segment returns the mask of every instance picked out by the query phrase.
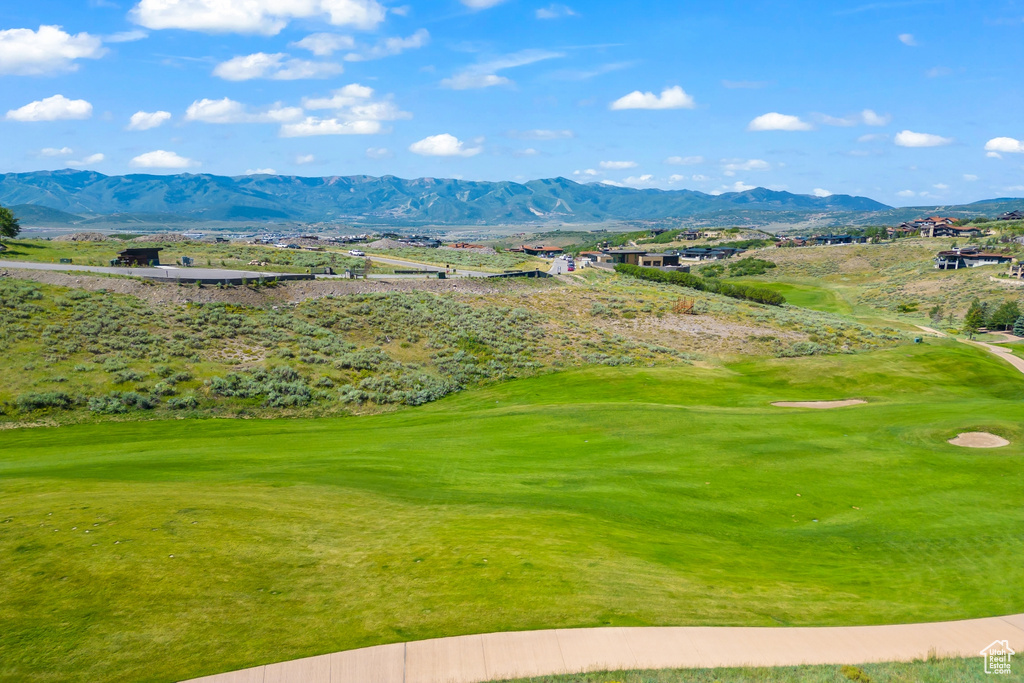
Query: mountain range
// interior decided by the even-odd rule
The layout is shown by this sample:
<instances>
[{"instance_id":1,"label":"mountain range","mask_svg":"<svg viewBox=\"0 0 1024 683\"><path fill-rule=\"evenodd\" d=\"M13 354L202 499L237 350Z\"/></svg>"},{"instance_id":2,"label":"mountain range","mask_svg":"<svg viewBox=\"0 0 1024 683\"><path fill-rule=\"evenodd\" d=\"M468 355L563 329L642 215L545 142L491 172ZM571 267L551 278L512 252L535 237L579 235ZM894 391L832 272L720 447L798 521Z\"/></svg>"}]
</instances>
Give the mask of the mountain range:
<instances>
[{"instance_id":1,"label":"mountain range","mask_svg":"<svg viewBox=\"0 0 1024 683\"><path fill-rule=\"evenodd\" d=\"M585 223L616 221L664 221L687 225L829 225L895 223L934 211L959 216L989 215L1019 207L1024 202L1008 199L992 200L962 207L919 207L899 210L868 198L845 195L811 196L761 188L715 195L689 190L634 189L603 184L581 184L565 178L535 180L524 183L467 181L452 179L351 176L311 177L256 175L229 177L203 174L107 176L93 171L65 170L0 175L0 204L12 207L26 225L74 225L142 223L163 224L218 221L290 223L334 223L400 225L476 225Z\"/></svg>"}]
</instances>

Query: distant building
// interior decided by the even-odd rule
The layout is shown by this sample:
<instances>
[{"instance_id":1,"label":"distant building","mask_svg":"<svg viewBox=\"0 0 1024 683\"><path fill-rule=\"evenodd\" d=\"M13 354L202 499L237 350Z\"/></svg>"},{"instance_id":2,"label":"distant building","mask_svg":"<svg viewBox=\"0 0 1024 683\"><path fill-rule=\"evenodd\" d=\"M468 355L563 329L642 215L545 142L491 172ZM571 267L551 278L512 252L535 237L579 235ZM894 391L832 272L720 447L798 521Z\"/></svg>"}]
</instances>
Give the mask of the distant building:
<instances>
[{"instance_id":1,"label":"distant building","mask_svg":"<svg viewBox=\"0 0 1024 683\"><path fill-rule=\"evenodd\" d=\"M811 240L820 245L832 246L833 245L859 244L866 243L866 237L858 236L845 235L826 235L813 237Z\"/></svg>"},{"instance_id":2,"label":"distant building","mask_svg":"<svg viewBox=\"0 0 1024 683\"><path fill-rule=\"evenodd\" d=\"M680 252L680 258L684 260L702 261L727 259L746 251L742 249L724 247L720 248L705 248L697 247L685 249Z\"/></svg>"},{"instance_id":3,"label":"distant building","mask_svg":"<svg viewBox=\"0 0 1024 683\"><path fill-rule=\"evenodd\" d=\"M704 236L703 232L692 230L688 230L679 234L679 237L684 240L691 241L697 240Z\"/></svg>"},{"instance_id":4,"label":"distant building","mask_svg":"<svg viewBox=\"0 0 1024 683\"><path fill-rule=\"evenodd\" d=\"M983 235L983 231L979 228L972 226L957 227L951 226L938 226L928 229L927 233L922 229L922 236L935 238L946 237L964 238L975 237L979 237Z\"/></svg>"},{"instance_id":5,"label":"distant building","mask_svg":"<svg viewBox=\"0 0 1024 683\"><path fill-rule=\"evenodd\" d=\"M943 270L979 267L981 266L1006 264L1013 262L1013 257L1006 255L983 252L976 248L965 248L939 252L935 260L935 268Z\"/></svg>"},{"instance_id":6,"label":"distant building","mask_svg":"<svg viewBox=\"0 0 1024 683\"><path fill-rule=\"evenodd\" d=\"M520 250L528 255L550 258L557 256L565 252L563 248L551 246L531 246L523 245Z\"/></svg>"},{"instance_id":7,"label":"distant building","mask_svg":"<svg viewBox=\"0 0 1024 683\"><path fill-rule=\"evenodd\" d=\"M113 264L121 266L155 266L160 265L159 258L159 253L163 248L129 248L119 252Z\"/></svg>"},{"instance_id":8,"label":"distant building","mask_svg":"<svg viewBox=\"0 0 1024 683\"><path fill-rule=\"evenodd\" d=\"M997 220L1002 221L1020 220L1024 220L1024 211L1018 210L1014 210L1016 211L1007 212L998 217Z\"/></svg>"}]
</instances>

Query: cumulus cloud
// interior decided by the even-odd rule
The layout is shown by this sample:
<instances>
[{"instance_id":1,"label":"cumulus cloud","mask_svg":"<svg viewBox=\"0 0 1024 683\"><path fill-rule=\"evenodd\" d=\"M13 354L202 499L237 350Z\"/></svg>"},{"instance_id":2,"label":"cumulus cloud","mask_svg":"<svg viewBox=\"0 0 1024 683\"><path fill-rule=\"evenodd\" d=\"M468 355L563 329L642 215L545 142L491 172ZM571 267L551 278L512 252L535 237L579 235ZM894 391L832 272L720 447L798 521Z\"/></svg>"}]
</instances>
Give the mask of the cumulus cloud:
<instances>
[{"instance_id":1,"label":"cumulus cloud","mask_svg":"<svg viewBox=\"0 0 1024 683\"><path fill-rule=\"evenodd\" d=\"M742 171L749 171L768 170L772 167L768 162L760 159L752 159L748 160L738 159L724 159L722 162L722 168L727 174Z\"/></svg>"},{"instance_id":2,"label":"cumulus cloud","mask_svg":"<svg viewBox=\"0 0 1024 683\"><path fill-rule=\"evenodd\" d=\"M282 126L281 133L282 137L298 137L320 135L366 135L384 132L384 127L381 122L412 118L410 113L403 111L392 102L389 95L382 99L376 99L374 89L354 83L334 91L329 98L305 98L302 103L306 109L317 111L324 110L333 110L333 117L308 117L303 121Z\"/></svg>"},{"instance_id":3,"label":"cumulus cloud","mask_svg":"<svg viewBox=\"0 0 1024 683\"><path fill-rule=\"evenodd\" d=\"M255 79L284 80L292 80L326 78L343 73L343 65L327 62L318 62L291 58L288 54L282 53L270 54L261 52L243 56L238 56L217 65L213 71L213 75L228 81L243 81Z\"/></svg>"},{"instance_id":4,"label":"cumulus cloud","mask_svg":"<svg viewBox=\"0 0 1024 683\"><path fill-rule=\"evenodd\" d=\"M911 198L917 196L916 192L909 190L903 190L896 193L896 195L902 198Z\"/></svg>"},{"instance_id":5,"label":"cumulus cloud","mask_svg":"<svg viewBox=\"0 0 1024 683\"><path fill-rule=\"evenodd\" d=\"M8 111L5 117L9 120L27 122L33 122L63 120L79 120L91 118L93 107L89 102L84 100L71 100L59 94L42 100L32 102L20 108Z\"/></svg>"},{"instance_id":6,"label":"cumulus cloud","mask_svg":"<svg viewBox=\"0 0 1024 683\"><path fill-rule=\"evenodd\" d=\"M670 165L699 165L705 163L705 158L702 156L689 156L685 157L679 156L671 156L666 159L664 163Z\"/></svg>"},{"instance_id":7,"label":"cumulus cloud","mask_svg":"<svg viewBox=\"0 0 1024 683\"><path fill-rule=\"evenodd\" d=\"M1000 153L1024 153L1024 141L1009 137L997 137L988 141L985 146L985 151Z\"/></svg>"},{"instance_id":8,"label":"cumulus cloud","mask_svg":"<svg viewBox=\"0 0 1024 683\"><path fill-rule=\"evenodd\" d=\"M0 31L0 74L33 76L76 71L78 67L74 60L101 58L107 51L102 45L101 38L87 33L69 34L56 25L41 25L37 31L29 29L12 29Z\"/></svg>"},{"instance_id":9,"label":"cumulus cloud","mask_svg":"<svg viewBox=\"0 0 1024 683\"><path fill-rule=\"evenodd\" d=\"M599 164L600 168L607 170L621 170L635 168L639 165L634 161L601 161Z\"/></svg>"},{"instance_id":10,"label":"cumulus cloud","mask_svg":"<svg viewBox=\"0 0 1024 683\"><path fill-rule=\"evenodd\" d=\"M200 166L200 163L191 159L181 156L173 152L162 150L157 150L134 157L130 162L130 165L135 168L158 169L183 169Z\"/></svg>"},{"instance_id":11,"label":"cumulus cloud","mask_svg":"<svg viewBox=\"0 0 1024 683\"><path fill-rule=\"evenodd\" d=\"M131 30L103 36L103 41L109 43L122 43L135 42L147 38L149 34L145 31L141 30Z\"/></svg>"},{"instance_id":12,"label":"cumulus cloud","mask_svg":"<svg viewBox=\"0 0 1024 683\"><path fill-rule=\"evenodd\" d=\"M295 42L289 44L289 46L306 50L317 56L326 57L338 51L355 49L355 41L351 36L328 33L315 33Z\"/></svg>"},{"instance_id":13,"label":"cumulus cloud","mask_svg":"<svg viewBox=\"0 0 1024 683\"><path fill-rule=\"evenodd\" d=\"M449 134L440 134L425 138L410 145L408 149L413 153L424 156L449 157L472 157L482 152L482 146L468 147L464 142Z\"/></svg>"},{"instance_id":14,"label":"cumulus cloud","mask_svg":"<svg viewBox=\"0 0 1024 683\"><path fill-rule=\"evenodd\" d=\"M499 71L525 66L538 62L563 57L563 53L531 49L503 56L496 59L470 66L452 76L441 81L441 87L457 90L478 89L508 84L512 82L509 78L499 75Z\"/></svg>"},{"instance_id":15,"label":"cumulus cloud","mask_svg":"<svg viewBox=\"0 0 1024 683\"><path fill-rule=\"evenodd\" d=\"M594 169L586 169L584 170L575 170L573 173L574 176L583 176L591 178L601 175L601 172Z\"/></svg>"},{"instance_id":16,"label":"cumulus cloud","mask_svg":"<svg viewBox=\"0 0 1024 683\"><path fill-rule=\"evenodd\" d=\"M277 171L272 168L264 168L262 169L249 169L245 171L244 175L248 176L253 175L276 175Z\"/></svg>"},{"instance_id":17,"label":"cumulus cloud","mask_svg":"<svg viewBox=\"0 0 1024 683\"><path fill-rule=\"evenodd\" d=\"M953 138L944 137L937 135L903 130L895 136L894 141L897 146L915 148L946 146L954 142Z\"/></svg>"},{"instance_id":18,"label":"cumulus cloud","mask_svg":"<svg viewBox=\"0 0 1024 683\"><path fill-rule=\"evenodd\" d=\"M652 92L642 92L638 90L628 94L611 103L609 109L616 110L645 109L650 110L681 109L693 109L697 106L693 97L688 94L679 86L674 86L663 90L660 96L656 95Z\"/></svg>"},{"instance_id":19,"label":"cumulus cloud","mask_svg":"<svg viewBox=\"0 0 1024 683\"><path fill-rule=\"evenodd\" d=\"M970 174L964 174L962 177L964 181L971 182L977 181L980 178L976 175Z\"/></svg>"},{"instance_id":20,"label":"cumulus cloud","mask_svg":"<svg viewBox=\"0 0 1024 683\"><path fill-rule=\"evenodd\" d=\"M513 130L508 132L508 137L523 140L532 140L543 141L561 139L567 139L576 137L574 131L566 129L559 130L539 129L521 131Z\"/></svg>"},{"instance_id":21,"label":"cumulus cloud","mask_svg":"<svg viewBox=\"0 0 1024 683\"><path fill-rule=\"evenodd\" d=\"M81 160L68 161L67 164L70 167L82 167L94 165L104 161L106 156L102 153L96 153L91 155L90 155Z\"/></svg>"},{"instance_id":22,"label":"cumulus cloud","mask_svg":"<svg viewBox=\"0 0 1024 683\"><path fill-rule=\"evenodd\" d=\"M812 191L814 196L820 198L826 198L832 196L833 194L832 192L825 189L820 188L816 188Z\"/></svg>"},{"instance_id":23,"label":"cumulus cloud","mask_svg":"<svg viewBox=\"0 0 1024 683\"><path fill-rule=\"evenodd\" d=\"M294 0L290 2L279 0L142 0L130 12L130 19L149 29L179 29L214 32L232 32L250 34L277 35L292 19L323 18L333 25L369 29L374 28L385 20L388 11L376 0Z\"/></svg>"},{"instance_id":24,"label":"cumulus cloud","mask_svg":"<svg viewBox=\"0 0 1024 683\"><path fill-rule=\"evenodd\" d=\"M870 109L866 109L856 114L844 117L834 117L826 115L821 116L821 122L827 125L835 126L850 127L859 125L878 126L887 126L891 121L891 115L880 115Z\"/></svg>"},{"instance_id":25,"label":"cumulus cloud","mask_svg":"<svg viewBox=\"0 0 1024 683\"><path fill-rule=\"evenodd\" d=\"M131 116L127 130L139 131L149 130L160 126L172 118L171 113L166 111L147 112L143 111L139 111Z\"/></svg>"},{"instance_id":26,"label":"cumulus cloud","mask_svg":"<svg viewBox=\"0 0 1024 683\"><path fill-rule=\"evenodd\" d=\"M68 147L63 147L61 148L44 148L38 153L42 156L47 157L68 156L74 153L72 149Z\"/></svg>"},{"instance_id":27,"label":"cumulus cloud","mask_svg":"<svg viewBox=\"0 0 1024 683\"><path fill-rule=\"evenodd\" d=\"M756 189L756 186L750 185L745 183L741 181L736 181L731 187L725 188L729 191L734 192L745 192L751 190Z\"/></svg>"},{"instance_id":28,"label":"cumulus cloud","mask_svg":"<svg viewBox=\"0 0 1024 683\"><path fill-rule=\"evenodd\" d=\"M301 121L282 125L280 132L281 137L303 137L333 135L374 135L383 132L383 126L379 121L365 120L346 121L335 118L323 118L310 116Z\"/></svg>"},{"instance_id":29,"label":"cumulus cloud","mask_svg":"<svg viewBox=\"0 0 1024 683\"><path fill-rule=\"evenodd\" d=\"M420 29L407 38L393 37L383 39L373 46L357 52L350 53L345 57L345 61L365 61L398 55L407 50L420 48L429 44L431 34L425 29Z\"/></svg>"},{"instance_id":30,"label":"cumulus cloud","mask_svg":"<svg viewBox=\"0 0 1024 683\"><path fill-rule=\"evenodd\" d=\"M390 158L394 156L392 152L389 149L381 147L371 147L366 150L366 156L371 159L381 159Z\"/></svg>"},{"instance_id":31,"label":"cumulus cloud","mask_svg":"<svg viewBox=\"0 0 1024 683\"><path fill-rule=\"evenodd\" d=\"M898 40L905 45L910 46L917 46L918 44L913 34L908 33L904 33L897 36Z\"/></svg>"},{"instance_id":32,"label":"cumulus cloud","mask_svg":"<svg viewBox=\"0 0 1024 683\"><path fill-rule=\"evenodd\" d=\"M806 131L814 129L812 125L802 120L797 116L787 115L776 112L772 112L757 117L751 121L748 126L748 130L753 131Z\"/></svg>"},{"instance_id":33,"label":"cumulus cloud","mask_svg":"<svg viewBox=\"0 0 1024 683\"><path fill-rule=\"evenodd\" d=\"M547 7L537 9L535 13L536 18L544 20L578 16L576 12L566 5L562 4L552 4Z\"/></svg>"},{"instance_id":34,"label":"cumulus cloud","mask_svg":"<svg viewBox=\"0 0 1024 683\"><path fill-rule=\"evenodd\" d=\"M311 154L304 155L297 155L294 160L295 164L300 165L306 165L314 163L316 159L315 155Z\"/></svg>"},{"instance_id":35,"label":"cumulus cloud","mask_svg":"<svg viewBox=\"0 0 1024 683\"><path fill-rule=\"evenodd\" d=\"M627 186L643 186L651 184L655 177L651 174L645 174L638 176L631 176L624 179L622 183Z\"/></svg>"},{"instance_id":36,"label":"cumulus cloud","mask_svg":"<svg viewBox=\"0 0 1024 683\"><path fill-rule=\"evenodd\" d=\"M226 97L220 100L203 99L194 102L186 111L185 120L216 124L253 123L282 123L295 120L301 117L304 113L302 109L297 107L286 107L280 104L276 104L261 111L252 112L243 104Z\"/></svg>"}]
</instances>

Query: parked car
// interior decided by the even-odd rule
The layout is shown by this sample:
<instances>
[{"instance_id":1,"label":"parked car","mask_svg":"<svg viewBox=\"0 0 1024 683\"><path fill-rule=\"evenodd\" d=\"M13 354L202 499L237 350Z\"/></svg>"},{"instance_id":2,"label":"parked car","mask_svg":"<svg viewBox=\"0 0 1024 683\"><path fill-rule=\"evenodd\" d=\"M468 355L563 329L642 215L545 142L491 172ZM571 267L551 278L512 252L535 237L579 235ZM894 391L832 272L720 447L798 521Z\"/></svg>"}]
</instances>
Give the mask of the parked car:
<instances>
[{"instance_id":1,"label":"parked car","mask_svg":"<svg viewBox=\"0 0 1024 683\"><path fill-rule=\"evenodd\" d=\"M358 250L350 250L348 255L359 257L365 257L365 252Z\"/></svg>"},{"instance_id":2,"label":"parked car","mask_svg":"<svg viewBox=\"0 0 1024 683\"><path fill-rule=\"evenodd\" d=\"M568 272L572 272L575 270L575 266L571 264L567 267Z\"/></svg>"}]
</instances>

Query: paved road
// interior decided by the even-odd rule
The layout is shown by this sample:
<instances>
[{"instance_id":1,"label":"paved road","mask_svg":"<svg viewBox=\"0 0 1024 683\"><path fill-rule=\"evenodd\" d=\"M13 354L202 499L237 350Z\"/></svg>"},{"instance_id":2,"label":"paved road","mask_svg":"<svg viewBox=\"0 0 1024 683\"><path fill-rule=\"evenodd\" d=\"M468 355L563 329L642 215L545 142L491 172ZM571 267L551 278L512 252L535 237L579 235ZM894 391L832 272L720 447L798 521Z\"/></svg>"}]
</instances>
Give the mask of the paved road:
<instances>
[{"instance_id":1,"label":"paved road","mask_svg":"<svg viewBox=\"0 0 1024 683\"><path fill-rule=\"evenodd\" d=\"M181 268L169 266L159 267L111 267L29 262L0 260L0 268L22 269L52 271L75 271L134 276L174 281L178 276L207 279L221 279L240 278L257 279L261 277L268 278L287 276L295 274L203 268Z\"/></svg>"},{"instance_id":2,"label":"paved road","mask_svg":"<svg viewBox=\"0 0 1024 683\"><path fill-rule=\"evenodd\" d=\"M993 642L1006 640L1015 651L1024 653L1024 614L978 620L908 625L818 628L775 628L667 627L554 630L474 635L381 646L303 659L193 680L189 683L478 683L503 679L579 673L589 671L756 666L793 666L805 664L856 664L924 659L933 654L939 657L976 657Z\"/></svg>"},{"instance_id":3,"label":"paved road","mask_svg":"<svg viewBox=\"0 0 1024 683\"><path fill-rule=\"evenodd\" d=\"M428 270L432 272L445 272L446 268L422 263L383 257L373 254L369 254L368 257L372 262L394 266L401 269ZM461 268L456 268L457 272L449 277L492 277L494 273L479 271L465 270Z\"/></svg>"}]
</instances>

